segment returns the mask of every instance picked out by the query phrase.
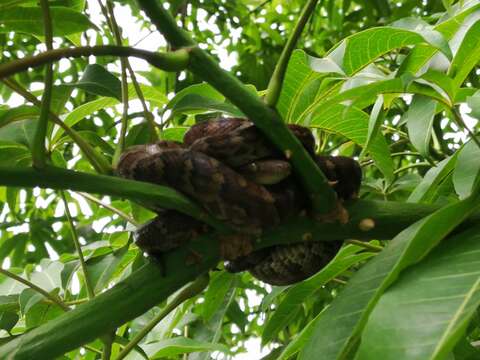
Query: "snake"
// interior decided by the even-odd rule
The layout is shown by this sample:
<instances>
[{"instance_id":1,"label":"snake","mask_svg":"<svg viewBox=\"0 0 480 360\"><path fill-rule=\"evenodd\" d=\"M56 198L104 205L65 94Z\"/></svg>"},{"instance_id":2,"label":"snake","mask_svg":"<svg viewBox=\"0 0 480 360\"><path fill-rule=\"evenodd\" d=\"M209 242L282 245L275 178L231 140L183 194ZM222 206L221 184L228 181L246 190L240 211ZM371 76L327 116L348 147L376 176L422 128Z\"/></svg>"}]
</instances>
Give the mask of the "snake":
<instances>
[{"instance_id":1,"label":"snake","mask_svg":"<svg viewBox=\"0 0 480 360\"><path fill-rule=\"evenodd\" d=\"M244 234L246 238L259 236L265 231L280 224L285 220L308 210L308 198L302 189L285 154L276 149L262 132L249 119L221 117L200 122L192 126L185 134L182 142L162 140L152 144L137 145L129 148L121 155L117 167L117 174L123 177L172 187L198 203L212 216L222 221L237 233ZM230 272L249 271L255 278L273 285L289 285L305 279L316 273L332 260L343 243L337 242L300 241L292 244L272 246L231 258L226 258L225 269ZM208 226L198 220L177 211L153 207L158 216L135 230L136 244L149 255L156 257L179 246L208 231ZM362 178L361 168L353 158L338 156L319 156L315 154L315 139L309 128L289 123L288 128L301 143L326 176L341 202L357 196Z\"/></svg>"}]
</instances>

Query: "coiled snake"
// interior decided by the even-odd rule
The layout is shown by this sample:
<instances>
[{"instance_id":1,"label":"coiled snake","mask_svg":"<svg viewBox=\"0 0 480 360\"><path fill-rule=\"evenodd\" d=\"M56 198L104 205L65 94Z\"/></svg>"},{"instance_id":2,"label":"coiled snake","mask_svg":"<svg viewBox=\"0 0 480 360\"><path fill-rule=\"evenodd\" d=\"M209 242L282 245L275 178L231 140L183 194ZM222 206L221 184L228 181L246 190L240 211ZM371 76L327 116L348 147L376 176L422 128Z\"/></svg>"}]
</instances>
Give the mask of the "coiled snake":
<instances>
[{"instance_id":1,"label":"coiled snake","mask_svg":"<svg viewBox=\"0 0 480 360\"><path fill-rule=\"evenodd\" d=\"M287 160L250 121L239 118L220 118L199 123L191 127L185 135L183 144L169 141L131 147L122 154L116 172L123 177L170 186L195 200L216 218L224 222L237 232L250 236L260 235L264 230L277 225L286 218L300 214L309 205L306 196L298 185ZM341 246L340 242L303 241L295 244L269 247L253 252L246 245L247 253L239 257L225 256L229 261L224 265L228 271L237 272L247 270L255 277L265 282L276 285L286 285L300 281L314 274L329 262ZM193 218L173 210L154 209L160 215L138 229L135 234L137 245L153 257L181 245L206 230L206 226ZM309 129L298 125L288 125L290 129L311 155L329 180L341 200L346 200L356 196L361 182L361 170L357 162L347 157L315 156L315 139Z\"/></svg>"}]
</instances>

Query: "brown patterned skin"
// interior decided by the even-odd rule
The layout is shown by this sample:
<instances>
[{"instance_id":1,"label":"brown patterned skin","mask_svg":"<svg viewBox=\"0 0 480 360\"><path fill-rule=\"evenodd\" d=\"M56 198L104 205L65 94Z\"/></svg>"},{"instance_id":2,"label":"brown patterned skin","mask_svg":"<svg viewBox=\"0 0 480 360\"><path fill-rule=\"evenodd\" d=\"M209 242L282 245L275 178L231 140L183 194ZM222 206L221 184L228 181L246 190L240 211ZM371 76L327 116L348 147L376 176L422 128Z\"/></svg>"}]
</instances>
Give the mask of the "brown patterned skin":
<instances>
[{"instance_id":1,"label":"brown patterned skin","mask_svg":"<svg viewBox=\"0 0 480 360\"><path fill-rule=\"evenodd\" d=\"M122 156L117 170L121 176L171 186L196 200L213 215L227 223L239 232L259 235L262 230L275 225L284 219L297 215L308 207L307 198L290 173L291 169L283 154L276 150L250 121L238 118L222 118L203 122L193 126L185 135L184 144L165 142L149 145L142 145L129 149ZM266 248L235 259L226 263L226 269L233 272L248 270L258 279L274 285L286 285L300 281L312 275L328 263L339 249L341 243L300 242L296 244ZM146 252L155 256L183 244L203 230L201 225L196 221L173 211L167 212L140 228L136 233L137 244ZM332 184L340 199L349 199L357 194L361 179L361 169L354 160L346 157L315 157L317 163ZM290 130L297 136L310 154L314 157L315 141L309 129L296 125L289 125Z\"/></svg>"},{"instance_id":2,"label":"brown patterned skin","mask_svg":"<svg viewBox=\"0 0 480 360\"><path fill-rule=\"evenodd\" d=\"M131 156L128 150L121 158L118 165L118 173L124 177L173 187L188 196L196 200L208 211L214 216L228 224L234 229L241 232L258 235L263 229L279 224L279 217L274 202L273 196L262 186L252 182L218 161L202 153L188 149L176 148L158 149L154 153L147 152L143 153L134 147L135 156Z\"/></svg>"}]
</instances>

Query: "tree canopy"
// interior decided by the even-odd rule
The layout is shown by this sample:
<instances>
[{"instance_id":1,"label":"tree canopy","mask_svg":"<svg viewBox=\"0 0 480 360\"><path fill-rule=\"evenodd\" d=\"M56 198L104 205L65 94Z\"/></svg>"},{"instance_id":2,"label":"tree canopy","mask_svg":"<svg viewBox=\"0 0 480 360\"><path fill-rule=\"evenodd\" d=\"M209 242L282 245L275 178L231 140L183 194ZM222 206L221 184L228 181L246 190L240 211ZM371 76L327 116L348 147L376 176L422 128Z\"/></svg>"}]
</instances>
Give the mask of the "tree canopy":
<instances>
[{"instance_id":1,"label":"tree canopy","mask_svg":"<svg viewBox=\"0 0 480 360\"><path fill-rule=\"evenodd\" d=\"M0 359L232 359L248 350L249 340L260 339L267 359L479 359L480 249L480 141L478 121L480 117L480 3L474 0L412 1L408 0L240 1L180 0L6 0L0 3L0 267ZM121 153L130 146L164 140L180 141L191 125L218 115L248 117L276 147L287 153L293 168L312 204L308 216L295 217L262 234L255 248L294 243L307 237L313 241L345 241L335 258L314 276L291 286L268 286L247 273L231 274L223 269L216 232L225 231L225 224L205 212L192 199L169 187L118 178L114 173ZM207 223L214 229L191 243L166 254L161 265L144 256L133 240L132 231L155 216L146 204L176 210ZM338 204L325 176L289 131L286 124L309 126L316 139L316 153L354 157L362 166L363 178L359 199L344 203L349 222L322 221ZM201 260L191 263L192 252Z\"/></svg>"}]
</instances>

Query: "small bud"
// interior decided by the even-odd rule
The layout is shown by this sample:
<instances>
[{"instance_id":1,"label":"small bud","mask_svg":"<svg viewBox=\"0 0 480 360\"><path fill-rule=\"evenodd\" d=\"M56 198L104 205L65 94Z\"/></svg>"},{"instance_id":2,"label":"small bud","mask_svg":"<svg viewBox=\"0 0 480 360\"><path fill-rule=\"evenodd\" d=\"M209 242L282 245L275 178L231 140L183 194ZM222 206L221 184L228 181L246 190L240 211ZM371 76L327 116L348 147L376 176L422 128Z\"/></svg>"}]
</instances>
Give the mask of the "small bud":
<instances>
[{"instance_id":1,"label":"small bud","mask_svg":"<svg viewBox=\"0 0 480 360\"><path fill-rule=\"evenodd\" d=\"M290 159L292 156L292 151L288 149L286 149L284 154L285 154L286 159Z\"/></svg>"},{"instance_id":2,"label":"small bud","mask_svg":"<svg viewBox=\"0 0 480 360\"><path fill-rule=\"evenodd\" d=\"M358 226L361 231L368 231L374 228L375 226L375 222L373 219L369 218L365 218L360 221Z\"/></svg>"},{"instance_id":3,"label":"small bud","mask_svg":"<svg viewBox=\"0 0 480 360\"><path fill-rule=\"evenodd\" d=\"M306 234L305 232L302 236L302 240L305 241L311 241L313 236L312 237L312 233L308 232Z\"/></svg>"}]
</instances>

